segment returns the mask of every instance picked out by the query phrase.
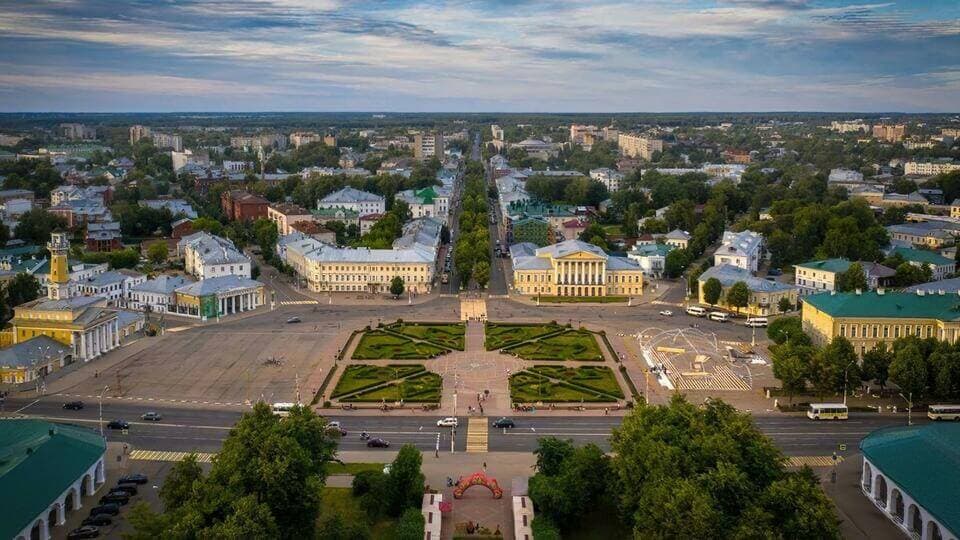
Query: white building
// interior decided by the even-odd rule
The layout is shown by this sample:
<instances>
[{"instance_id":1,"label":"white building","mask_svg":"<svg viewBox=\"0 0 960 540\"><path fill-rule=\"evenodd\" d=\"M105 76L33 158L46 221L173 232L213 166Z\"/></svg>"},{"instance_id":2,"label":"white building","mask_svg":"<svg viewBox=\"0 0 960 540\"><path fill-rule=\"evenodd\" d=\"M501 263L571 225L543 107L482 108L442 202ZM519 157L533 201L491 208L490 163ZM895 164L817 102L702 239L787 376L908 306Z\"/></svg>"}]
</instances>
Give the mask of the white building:
<instances>
[{"instance_id":1,"label":"white building","mask_svg":"<svg viewBox=\"0 0 960 540\"><path fill-rule=\"evenodd\" d=\"M722 244L716 251L714 255L714 266L728 264L754 272L758 269L759 262L762 257L763 237L760 233L747 230L739 233L725 230L722 239Z\"/></svg>"},{"instance_id":2,"label":"white building","mask_svg":"<svg viewBox=\"0 0 960 540\"><path fill-rule=\"evenodd\" d=\"M600 168L596 169L591 169L589 173L590 178L601 183L612 193L620 190L621 184L624 178L624 174L618 171L607 168Z\"/></svg>"},{"instance_id":3,"label":"white building","mask_svg":"<svg viewBox=\"0 0 960 540\"><path fill-rule=\"evenodd\" d=\"M346 187L324 197L318 201L317 208L344 208L356 212L360 215L373 214L381 214L385 212L385 199L381 196L371 193L359 190L352 187Z\"/></svg>"},{"instance_id":4,"label":"white building","mask_svg":"<svg viewBox=\"0 0 960 540\"><path fill-rule=\"evenodd\" d=\"M399 192L395 195L395 200L399 200L405 202L409 207L413 219L425 217L436 217L444 219L448 216L451 190L442 186L430 186L425 188L417 190L407 190Z\"/></svg>"},{"instance_id":5,"label":"white building","mask_svg":"<svg viewBox=\"0 0 960 540\"><path fill-rule=\"evenodd\" d=\"M866 133L870 132L870 126L859 119L856 120L846 121L832 121L830 127L831 130L839 133L844 133L861 132Z\"/></svg>"},{"instance_id":6,"label":"white building","mask_svg":"<svg viewBox=\"0 0 960 540\"><path fill-rule=\"evenodd\" d=\"M167 312L174 303L174 291L193 282L184 276L161 275L153 279L146 280L132 287L129 294L127 306L132 309L162 313Z\"/></svg>"},{"instance_id":7,"label":"white building","mask_svg":"<svg viewBox=\"0 0 960 540\"><path fill-rule=\"evenodd\" d=\"M132 288L145 282L147 276L131 270L122 269L120 270L104 272L77 283L76 288L79 294L87 296L99 296L108 300L108 305L119 306L125 306Z\"/></svg>"},{"instance_id":8,"label":"white building","mask_svg":"<svg viewBox=\"0 0 960 540\"><path fill-rule=\"evenodd\" d=\"M180 152L183 151L183 146L182 139L180 135L161 133L153 132L151 136L154 146L160 149L171 149L176 152Z\"/></svg>"},{"instance_id":9,"label":"white building","mask_svg":"<svg viewBox=\"0 0 960 540\"><path fill-rule=\"evenodd\" d=\"M253 169L253 162L245 161L227 160L222 161L222 168L229 173L238 173L247 171Z\"/></svg>"},{"instance_id":10,"label":"white building","mask_svg":"<svg viewBox=\"0 0 960 540\"><path fill-rule=\"evenodd\" d=\"M904 174L910 176L910 175L923 176L930 176L948 173L954 171L960 170L960 162L942 160L937 161L909 161L904 164Z\"/></svg>"},{"instance_id":11,"label":"white building","mask_svg":"<svg viewBox=\"0 0 960 540\"><path fill-rule=\"evenodd\" d=\"M198 215L196 211L189 202L184 199L145 199L139 201L138 205L158 210L164 208L168 209L174 217L181 215L192 220L197 219Z\"/></svg>"},{"instance_id":12,"label":"white building","mask_svg":"<svg viewBox=\"0 0 960 540\"><path fill-rule=\"evenodd\" d=\"M251 278L251 260L236 248L231 240L213 235L204 231L183 237L178 243L178 256L184 257L185 271L198 279L206 279L223 276L234 275L246 278Z\"/></svg>"},{"instance_id":13,"label":"white building","mask_svg":"<svg viewBox=\"0 0 960 540\"><path fill-rule=\"evenodd\" d=\"M835 168L830 171L828 179L828 183L859 183L864 181L864 175L858 171L842 168Z\"/></svg>"}]
</instances>

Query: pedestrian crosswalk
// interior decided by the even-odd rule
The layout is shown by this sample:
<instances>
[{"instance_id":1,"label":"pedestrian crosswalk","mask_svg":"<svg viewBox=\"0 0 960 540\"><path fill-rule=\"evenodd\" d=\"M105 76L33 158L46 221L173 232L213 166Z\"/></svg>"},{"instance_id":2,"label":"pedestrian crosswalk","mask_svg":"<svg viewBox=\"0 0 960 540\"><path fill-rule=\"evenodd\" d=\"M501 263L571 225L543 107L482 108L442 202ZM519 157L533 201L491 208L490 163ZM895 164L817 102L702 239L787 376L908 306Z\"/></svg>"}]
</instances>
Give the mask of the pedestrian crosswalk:
<instances>
[{"instance_id":1,"label":"pedestrian crosswalk","mask_svg":"<svg viewBox=\"0 0 960 540\"><path fill-rule=\"evenodd\" d=\"M188 452L163 451L151 450L133 450L130 454L130 459L134 460L149 461L157 461L178 462L183 460L192 453ZM198 462L203 463L210 463L212 459L216 454L208 453L195 453Z\"/></svg>"},{"instance_id":2,"label":"pedestrian crosswalk","mask_svg":"<svg viewBox=\"0 0 960 540\"><path fill-rule=\"evenodd\" d=\"M812 467L830 467L843 461L843 456L836 456L836 461L834 461L833 456L790 456L788 459L787 466L799 468L805 465Z\"/></svg>"},{"instance_id":3,"label":"pedestrian crosswalk","mask_svg":"<svg viewBox=\"0 0 960 540\"><path fill-rule=\"evenodd\" d=\"M472 453L482 453L488 451L488 430L486 417L471 417L468 421L467 437L466 446L466 451Z\"/></svg>"},{"instance_id":4,"label":"pedestrian crosswalk","mask_svg":"<svg viewBox=\"0 0 960 540\"><path fill-rule=\"evenodd\" d=\"M286 300L279 302L281 306L292 305L316 305L320 303L315 300Z\"/></svg>"}]
</instances>

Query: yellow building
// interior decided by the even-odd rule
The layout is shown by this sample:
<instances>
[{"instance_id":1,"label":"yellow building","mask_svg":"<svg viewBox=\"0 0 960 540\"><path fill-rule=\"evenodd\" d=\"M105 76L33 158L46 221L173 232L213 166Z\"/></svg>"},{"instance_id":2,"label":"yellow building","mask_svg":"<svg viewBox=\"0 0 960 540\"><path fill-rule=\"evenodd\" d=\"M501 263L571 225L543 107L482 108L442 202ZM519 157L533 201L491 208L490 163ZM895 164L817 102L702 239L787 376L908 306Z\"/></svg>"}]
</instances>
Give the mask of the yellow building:
<instances>
[{"instance_id":1,"label":"yellow building","mask_svg":"<svg viewBox=\"0 0 960 540\"><path fill-rule=\"evenodd\" d=\"M797 287L787 284L755 277L748 270L729 264L722 264L711 268L701 274L698 280L699 288L699 304L709 305L704 296L705 283L711 278L716 278L721 284L722 290L719 301L714 306L733 311L737 311L736 307L729 305L726 300L729 289L737 282L744 282L747 286L749 293L747 306L740 308L739 312L747 315L764 316L780 313L779 304L782 299L786 298L793 307L797 304L798 294Z\"/></svg>"},{"instance_id":2,"label":"yellow building","mask_svg":"<svg viewBox=\"0 0 960 540\"><path fill-rule=\"evenodd\" d=\"M46 336L39 336L26 341L0 350L0 383L15 384L30 382L40 378L67 365L72 362L71 349L61 343Z\"/></svg>"},{"instance_id":3,"label":"yellow building","mask_svg":"<svg viewBox=\"0 0 960 540\"><path fill-rule=\"evenodd\" d=\"M900 337L915 335L924 338L932 337L953 343L960 339L960 296L954 293L910 292L887 292L879 288L877 291L854 293L825 293L805 297L802 313L803 329L817 345L825 345L838 336L849 339L860 356L882 342L889 343Z\"/></svg>"},{"instance_id":4,"label":"yellow building","mask_svg":"<svg viewBox=\"0 0 960 540\"><path fill-rule=\"evenodd\" d=\"M611 257L597 246L577 240L570 240L540 248L531 243L522 243L511 246L511 256L513 267L513 287L517 292L527 295L572 296L586 297L595 296L634 296L643 294L643 274L638 262L622 257Z\"/></svg>"}]
</instances>

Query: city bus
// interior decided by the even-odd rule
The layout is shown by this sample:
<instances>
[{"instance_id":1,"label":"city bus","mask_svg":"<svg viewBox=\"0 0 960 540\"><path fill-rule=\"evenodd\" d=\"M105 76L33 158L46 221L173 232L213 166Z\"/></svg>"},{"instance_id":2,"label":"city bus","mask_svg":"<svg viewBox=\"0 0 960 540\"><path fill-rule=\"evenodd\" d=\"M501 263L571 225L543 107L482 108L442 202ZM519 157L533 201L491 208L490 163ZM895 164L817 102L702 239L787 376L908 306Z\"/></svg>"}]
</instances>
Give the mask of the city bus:
<instances>
[{"instance_id":1,"label":"city bus","mask_svg":"<svg viewBox=\"0 0 960 540\"><path fill-rule=\"evenodd\" d=\"M298 404L294 403L274 403L272 406L272 410L273 414L281 417L285 417L289 415L291 410Z\"/></svg>"},{"instance_id":2,"label":"city bus","mask_svg":"<svg viewBox=\"0 0 960 540\"><path fill-rule=\"evenodd\" d=\"M937 405L930 405L928 408L928 418L936 421L945 420L960 421L960 405L941 404Z\"/></svg>"},{"instance_id":3,"label":"city bus","mask_svg":"<svg viewBox=\"0 0 960 540\"><path fill-rule=\"evenodd\" d=\"M815 420L844 420L848 419L848 407L844 404L840 403L824 404L816 404L810 404L807 414L808 418Z\"/></svg>"}]
</instances>

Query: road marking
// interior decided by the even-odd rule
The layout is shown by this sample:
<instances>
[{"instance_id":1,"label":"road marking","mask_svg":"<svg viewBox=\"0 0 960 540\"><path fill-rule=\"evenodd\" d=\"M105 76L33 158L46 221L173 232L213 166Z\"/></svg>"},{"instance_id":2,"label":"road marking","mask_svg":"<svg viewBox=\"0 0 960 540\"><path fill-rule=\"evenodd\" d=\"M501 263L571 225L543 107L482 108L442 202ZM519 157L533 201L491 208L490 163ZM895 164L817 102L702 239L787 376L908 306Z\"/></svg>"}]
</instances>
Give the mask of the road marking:
<instances>
[{"instance_id":1,"label":"road marking","mask_svg":"<svg viewBox=\"0 0 960 540\"><path fill-rule=\"evenodd\" d=\"M159 461L178 462L183 460L192 453L188 452L159 451L155 450L133 450L130 454L129 458L133 460L154 461ZM210 463L217 454L209 453L202 453L198 452L194 453L197 458L197 462L204 463Z\"/></svg>"},{"instance_id":2,"label":"road marking","mask_svg":"<svg viewBox=\"0 0 960 540\"><path fill-rule=\"evenodd\" d=\"M207 429L223 430L228 431L234 426L187 425L189 424L176 424L152 422L127 422L132 426L150 426L176 428ZM41 415L22 415L23 417L36 418L59 422L74 423L80 422L85 423L99 424L101 420L95 419L90 419L63 417L57 417ZM102 422L106 423L110 421L106 419Z\"/></svg>"},{"instance_id":3,"label":"road marking","mask_svg":"<svg viewBox=\"0 0 960 540\"><path fill-rule=\"evenodd\" d=\"M41 399L37 399L32 402L17 410L13 413L15 414L19 413L24 410L39 402L40 400Z\"/></svg>"},{"instance_id":4,"label":"road marking","mask_svg":"<svg viewBox=\"0 0 960 540\"><path fill-rule=\"evenodd\" d=\"M278 303L282 306L291 305L316 305L320 302L316 300L287 300L285 301L281 301Z\"/></svg>"},{"instance_id":5,"label":"road marking","mask_svg":"<svg viewBox=\"0 0 960 540\"><path fill-rule=\"evenodd\" d=\"M488 451L488 423L486 417L471 417L468 421L466 451L472 453L483 453Z\"/></svg>"},{"instance_id":6,"label":"road marking","mask_svg":"<svg viewBox=\"0 0 960 540\"><path fill-rule=\"evenodd\" d=\"M789 456L786 466L799 468L805 465L812 467L830 467L843 461L843 456L837 456L835 462L832 456Z\"/></svg>"}]
</instances>

